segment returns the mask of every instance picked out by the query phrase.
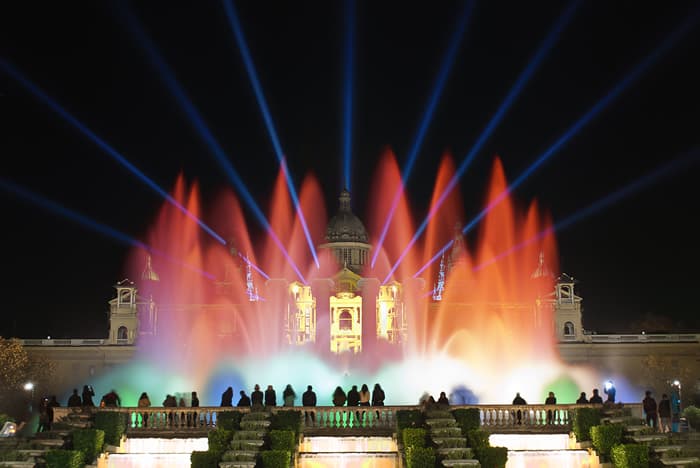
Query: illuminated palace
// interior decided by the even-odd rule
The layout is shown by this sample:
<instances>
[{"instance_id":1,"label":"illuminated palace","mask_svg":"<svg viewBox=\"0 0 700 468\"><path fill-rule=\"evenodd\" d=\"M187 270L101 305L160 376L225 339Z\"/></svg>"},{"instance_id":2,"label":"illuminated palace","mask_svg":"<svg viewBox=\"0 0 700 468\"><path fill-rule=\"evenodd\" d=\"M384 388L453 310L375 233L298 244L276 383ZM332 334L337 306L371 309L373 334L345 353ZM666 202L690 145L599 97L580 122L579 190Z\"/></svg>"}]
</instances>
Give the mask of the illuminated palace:
<instances>
[{"instance_id":1,"label":"illuminated palace","mask_svg":"<svg viewBox=\"0 0 700 468\"><path fill-rule=\"evenodd\" d=\"M410 298L432 298L432 306L437 307L447 287L446 278L459 260L464 244L458 228L451 249L442 257L438 275L430 293L426 293L425 281L419 279L392 281L382 285L377 278L361 276L369 262L371 247L367 232L362 222L351 210L350 193L344 190L340 195L338 212L328 221L324 243L318 246L321 256L334 263L336 272L332 277L312 279L308 284L279 278L269 279L263 287L267 310L284 310L282 323L284 340L288 345L303 346L312 344L335 353L361 353L371 339L399 346L407 341L409 322L407 309L416 303ZM182 304L157 304L151 295L140 295L132 282L126 280L116 285L117 296L110 301L110 339L112 343L133 344L140 335L157 334L157 314L165 316L184 310L195 312L218 310L229 320L220 320L219 336L235 334L239 311L235 304L186 305ZM534 322L543 307L553 308L557 333L560 340L580 340L584 337L581 322L581 298L574 293L574 280L562 274L554 290L543 295L536 303L500 305L530 316ZM253 280L251 264L240 261L239 268L246 268L246 297L251 303L262 299ZM146 290L153 290L148 284L160 281L148 258L141 276L141 285ZM530 278L552 277L541 254ZM232 289L230 275L215 284L218 294L229 294ZM469 310L469 304L460 304L461 309ZM237 258L237 251L232 248L232 255Z\"/></svg>"}]
</instances>

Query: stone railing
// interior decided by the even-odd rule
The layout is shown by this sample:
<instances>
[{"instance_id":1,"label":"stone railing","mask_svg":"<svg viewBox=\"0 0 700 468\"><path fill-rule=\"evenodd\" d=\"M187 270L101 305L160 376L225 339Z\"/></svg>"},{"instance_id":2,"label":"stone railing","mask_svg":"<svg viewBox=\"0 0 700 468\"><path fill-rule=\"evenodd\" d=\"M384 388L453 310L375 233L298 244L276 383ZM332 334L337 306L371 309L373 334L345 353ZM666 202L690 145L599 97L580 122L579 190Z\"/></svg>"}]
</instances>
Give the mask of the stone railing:
<instances>
[{"instance_id":1,"label":"stone railing","mask_svg":"<svg viewBox=\"0 0 700 468\"><path fill-rule=\"evenodd\" d=\"M476 405L450 406L449 409L468 408L475 408L479 410L481 418L481 427L490 432L505 430L510 431L526 431L535 430L560 432L570 430L575 409L585 407L601 408L601 405ZM396 427L396 412L402 410L422 410L422 406L336 407L274 407L269 410L274 413L279 411L294 410L302 412L302 424L305 429L314 430L322 429L353 430L392 429ZM251 411L247 408L229 407L151 407L145 408L129 407L117 408L92 408L92 412L117 412L125 414L128 422L127 429L162 430L212 429L216 427L216 421L219 414L234 411L246 413ZM54 413L55 420L61 420L73 413L82 413L82 408L55 407ZM631 408L632 415L641 417L641 404L625 404L625 408Z\"/></svg>"}]
</instances>

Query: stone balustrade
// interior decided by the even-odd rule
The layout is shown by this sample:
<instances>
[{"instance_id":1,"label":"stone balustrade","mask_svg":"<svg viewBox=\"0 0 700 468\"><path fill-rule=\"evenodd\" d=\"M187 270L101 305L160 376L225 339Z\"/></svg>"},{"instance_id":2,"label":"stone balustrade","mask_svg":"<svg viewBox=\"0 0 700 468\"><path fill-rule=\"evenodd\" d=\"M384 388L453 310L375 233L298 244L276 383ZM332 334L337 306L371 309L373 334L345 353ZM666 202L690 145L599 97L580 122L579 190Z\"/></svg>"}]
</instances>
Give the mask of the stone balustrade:
<instances>
[{"instance_id":1,"label":"stone balustrade","mask_svg":"<svg viewBox=\"0 0 700 468\"><path fill-rule=\"evenodd\" d=\"M492 432L505 431L511 432L528 431L565 432L570 431L575 408L592 407L601 408L601 405L490 405L483 405L471 405L449 406L450 409L475 408L480 412L482 429ZM334 407L274 407L269 410L274 413L278 411L295 410L302 412L302 426L308 430L330 429L339 430L353 430L392 429L396 428L396 412L402 410L420 410L422 406ZM92 411L125 413L128 424L127 429L162 430L212 429L216 427L216 421L219 414L234 411L246 413L251 409L234 407L151 407L145 408L129 407L117 408L92 408ZM82 408L56 407L54 411L55 420L61 420L73 413L82 413ZM631 407L633 416L641 416L641 404L625 404L625 407Z\"/></svg>"}]
</instances>

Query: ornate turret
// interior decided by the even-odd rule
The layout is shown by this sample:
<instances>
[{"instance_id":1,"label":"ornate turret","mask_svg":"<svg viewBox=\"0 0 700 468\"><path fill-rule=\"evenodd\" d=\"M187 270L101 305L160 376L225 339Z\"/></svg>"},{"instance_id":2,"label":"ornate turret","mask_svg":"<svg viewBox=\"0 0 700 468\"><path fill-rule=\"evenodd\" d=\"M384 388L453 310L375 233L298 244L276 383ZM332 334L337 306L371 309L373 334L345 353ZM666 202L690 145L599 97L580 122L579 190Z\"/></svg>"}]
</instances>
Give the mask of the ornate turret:
<instances>
[{"instance_id":1,"label":"ornate turret","mask_svg":"<svg viewBox=\"0 0 700 468\"><path fill-rule=\"evenodd\" d=\"M326 235L327 243L320 245L319 248L331 250L339 268L346 267L356 273L360 273L363 266L367 263L371 246L368 242L369 237L363 224L357 216L352 213L350 193L344 189L339 196L339 208L337 214L330 219L327 226Z\"/></svg>"}]
</instances>

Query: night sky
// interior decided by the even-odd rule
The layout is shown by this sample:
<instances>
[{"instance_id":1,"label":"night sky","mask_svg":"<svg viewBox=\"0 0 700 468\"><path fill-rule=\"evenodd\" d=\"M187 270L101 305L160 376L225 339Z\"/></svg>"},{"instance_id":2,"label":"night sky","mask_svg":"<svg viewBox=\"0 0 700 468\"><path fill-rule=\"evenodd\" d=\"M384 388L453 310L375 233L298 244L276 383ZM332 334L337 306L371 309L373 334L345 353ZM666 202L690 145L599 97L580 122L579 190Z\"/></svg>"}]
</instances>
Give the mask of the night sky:
<instances>
[{"instance_id":1,"label":"night sky","mask_svg":"<svg viewBox=\"0 0 700 468\"><path fill-rule=\"evenodd\" d=\"M692 162L557 233L561 269L579 280L579 292L584 298L584 328L601 332L700 328L695 274L700 258L697 242L698 146L700 138L700 29L698 2L584 1L464 175L460 187L467 221L480 212L494 155L501 156L508 179L513 181L683 23L695 19L688 29L517 189L514 196L522 206L535 197L557 222L681 156L690 154ZM11 2L0 10L0 58L15 67L165 190L170 191L179 173L201 182L204 204L230 183L163 82L128 20L131 16L151 39L260 205L265 208L279 166L221 2L79 2ZM334 213L342 184L344 7L342 2L249 2L235 4L295 185L312 170L321 180L329 212ZM5 189L0 191L2 206L2 336L103 337L107 332L107 312L113 284L123 277L128 247L39 207ZM389 144L403 165L463 7L462 2L361 2L355 5L352 186L354 211L362 218L368 207L367 193L381 150ZM163 202L156 193L36 98L0 67L0 148L2 185L16 184L138 239L143 237ZM416 220L424 218L441 154L450 149L458 165L463 160L568 2L476 2L407 188ZM249 225L260 232L250 211Z\"/></svg>"}]
</instances>

